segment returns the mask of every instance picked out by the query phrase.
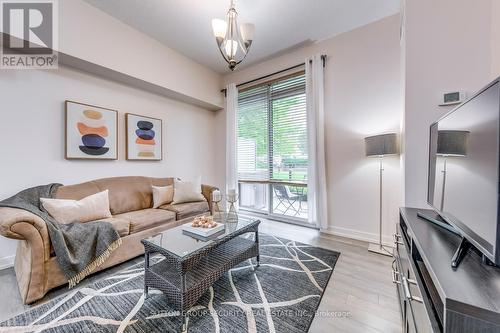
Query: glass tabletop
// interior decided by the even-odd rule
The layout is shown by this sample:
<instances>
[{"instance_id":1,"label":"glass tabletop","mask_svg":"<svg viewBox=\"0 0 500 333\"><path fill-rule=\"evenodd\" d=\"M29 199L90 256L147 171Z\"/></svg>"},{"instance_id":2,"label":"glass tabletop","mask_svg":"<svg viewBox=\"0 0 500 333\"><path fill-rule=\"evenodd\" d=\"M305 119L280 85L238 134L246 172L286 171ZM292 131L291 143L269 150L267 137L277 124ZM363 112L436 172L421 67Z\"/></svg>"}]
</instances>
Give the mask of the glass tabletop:
<instances>
[{"instance_id":1,"label":"glass tabletop","mask_svg":"<svg viewBox=\"0 0 500 333\"><path fill-rule=\"evenodd\" d=\"M238 217L237 222L231 222L227 221L227 218L223 217L222 221L217 221L225 224L225 229L211 236L205 237L198 236L187 233L183 230L183 225L175 227L145 239L143 240L160 247L175 257L181 258L186 257L197 251L210 246L215 242L236 233L242 229L261 222L255 218L246 218Z\"/></svg>"}]
</instances>

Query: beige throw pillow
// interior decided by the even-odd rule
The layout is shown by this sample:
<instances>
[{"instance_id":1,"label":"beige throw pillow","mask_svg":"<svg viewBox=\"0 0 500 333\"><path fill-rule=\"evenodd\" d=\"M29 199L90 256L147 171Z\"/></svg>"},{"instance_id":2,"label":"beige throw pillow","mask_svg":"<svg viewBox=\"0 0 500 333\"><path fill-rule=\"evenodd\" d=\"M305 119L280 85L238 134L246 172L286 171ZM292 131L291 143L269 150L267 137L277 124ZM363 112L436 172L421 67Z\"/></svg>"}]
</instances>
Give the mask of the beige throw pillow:
<instances>
[{"instance_id":1,"label":"beige throw pillow","mask_svg":"<svg viewBox=\"0 0 500 333\"><path fill-rule=\"evenodd\" d=\"M109 206L109 201L108 190L107 190L91 195L80 200L55 199L47 198L40 198L41 202L46 211L58 222L64 224L76 222L80 222L80 223L98 220L112 217Z\"/></svg>"},{"instance_id":2,"label":"beige throw pillow","mask_svg":"<svg viewBox=\"0 0 500 333\"><path fill-rule=\"evenodd\" d=\"M171 203L173 201L174 193L174 187L171 185L163 187L152 186L153 198L153 208L157 208L163 205Z\"/></svg>"},{"instance_id":3,"label":"beige throw pillow","mask_svg":"<svg viewBox=\"0 0 500 333\"><path fill-rule=\"evenodd\" d=\"M201 185L201 177L199 177L193 181L182 181L174 178L174 195L172 204L176 204L188 202L196 202L206 200L202 194Z\"/></svg>"}]
</instances>

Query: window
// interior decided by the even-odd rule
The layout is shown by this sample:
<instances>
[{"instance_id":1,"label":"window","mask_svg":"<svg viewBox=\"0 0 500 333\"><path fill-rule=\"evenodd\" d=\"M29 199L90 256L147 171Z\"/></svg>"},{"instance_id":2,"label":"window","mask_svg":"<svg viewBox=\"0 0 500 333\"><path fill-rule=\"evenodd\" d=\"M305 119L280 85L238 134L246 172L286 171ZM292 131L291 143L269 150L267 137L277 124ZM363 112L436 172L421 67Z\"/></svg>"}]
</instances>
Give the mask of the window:
<instances>
[{"instance_id":1,"label":"window","mask_svg":"<svg viewBox=\"0 0 500 333\"><path fill-rule=\"evenodd\" d=\"M271 214L301 219L307 218L307 164L308 164L305 74L301 72L272 82L241 90L238 99L238 175L240 183L240 207L259 211Z\"/></svg>"}]
</instances>

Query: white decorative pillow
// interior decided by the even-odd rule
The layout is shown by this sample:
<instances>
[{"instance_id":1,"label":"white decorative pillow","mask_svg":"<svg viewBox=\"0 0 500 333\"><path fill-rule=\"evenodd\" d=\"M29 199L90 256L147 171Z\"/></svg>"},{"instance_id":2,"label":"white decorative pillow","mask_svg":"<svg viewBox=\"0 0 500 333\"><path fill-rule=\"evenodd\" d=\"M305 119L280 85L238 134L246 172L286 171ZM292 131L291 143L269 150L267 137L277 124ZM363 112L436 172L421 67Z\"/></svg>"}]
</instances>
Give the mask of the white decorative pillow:
<instances>
[{"instance_id":1,"label":"white decorative pillow","mask_svg":"<svg viewBox=\"0 0 500 333\"><path fill-rule=\"evenodd\" d=\"M171 203L173 201L174 193L174 187L171 185L163 187L152 186L153 200L153 208L157 208L163 205Z\"/></svg>"},{"instance_id":2,"label":"white decorative pillow","mask_svg":"<svg viewBox=\"0 0 500 333\"><path fill-rule=\"evenodd\" d=\"M104 219L112 217L109 206L108 190L106 190L101 192L88 196L80 200L54 199L50 198L41 198L40 201L47 212L58 222L64 224L76 222L80 222L80 223Z\"/></svg>"},{"instance_id":3,"label":"white decorative pillow","mask_svg":"<svg viewBox=\"0 0 500 333\"><path fill-rule=\"evenodd\" d=\"M174 178L174 195L172 204L176 204L188 202L196 202L206 200L202 194L201 185L201 177L199 177L193 181L182 181Z\"/></svg>"}]
</instances>

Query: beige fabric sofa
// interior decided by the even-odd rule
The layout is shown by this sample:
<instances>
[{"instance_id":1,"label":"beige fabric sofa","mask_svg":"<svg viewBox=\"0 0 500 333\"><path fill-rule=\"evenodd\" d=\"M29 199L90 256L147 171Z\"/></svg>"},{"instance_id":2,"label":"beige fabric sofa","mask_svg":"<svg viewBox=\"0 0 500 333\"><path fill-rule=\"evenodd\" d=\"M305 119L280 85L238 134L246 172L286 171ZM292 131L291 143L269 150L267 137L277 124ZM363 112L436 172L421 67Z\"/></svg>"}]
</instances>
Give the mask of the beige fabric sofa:
<instances>
[{"instance_id":1,"label":"beige fabric sofa","mask_svg":"<svg viewBox=\"0 0 500 333\"><path fill-rule=\"evenodd\" d=\"M165 186L173 184L173 178L125 177L116 177L96 180L75 185L63 186L59 188L56 194L56 198L79 200L89 195L108 189L109 193L110 209L113 217L106 220L112 224L121 236L123 243L96 272L143 254L144 250L141 240L162 231L185 223L195 216L210 214L211 210L211 194L215 187L202 184L202 192L206 201L174 205L170 204L162 206L157 209L152 209L152 186ZM39 300L51 289L67 283L67 279L60 269L51 246L46 224L41 218L29 212L23 210L10 208L0 208L0 234L6 237L19 240L15 261L15 270L22 299L27 304Z\"/></svg>"}]
</instances>

